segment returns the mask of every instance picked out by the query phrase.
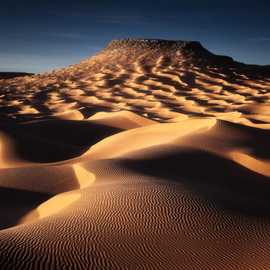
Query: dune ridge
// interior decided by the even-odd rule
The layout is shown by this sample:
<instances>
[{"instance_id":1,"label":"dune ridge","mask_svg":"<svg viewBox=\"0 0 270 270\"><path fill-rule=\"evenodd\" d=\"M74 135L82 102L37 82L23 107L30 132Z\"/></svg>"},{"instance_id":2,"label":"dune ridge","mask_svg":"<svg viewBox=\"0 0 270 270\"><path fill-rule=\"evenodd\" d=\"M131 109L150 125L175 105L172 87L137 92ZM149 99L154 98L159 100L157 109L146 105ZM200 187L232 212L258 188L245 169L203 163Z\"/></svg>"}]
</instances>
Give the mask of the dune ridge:
<instances>
[{"instance_id":1,"label":"dune ridge","mask_svg":"<svg viewBox=\"0 0 270 270\"><path fill-rule=\"evenodd\" d=\"M268 66L262 67L238 63L229 57L215 55L204 48L199 42L138 39L112 41L107 47L95 56L67 68L39 75L0 80L0 218L0 269L215 269L270 269L270 240L270 141L270 71Z\"/></svg>"}]
</instances>

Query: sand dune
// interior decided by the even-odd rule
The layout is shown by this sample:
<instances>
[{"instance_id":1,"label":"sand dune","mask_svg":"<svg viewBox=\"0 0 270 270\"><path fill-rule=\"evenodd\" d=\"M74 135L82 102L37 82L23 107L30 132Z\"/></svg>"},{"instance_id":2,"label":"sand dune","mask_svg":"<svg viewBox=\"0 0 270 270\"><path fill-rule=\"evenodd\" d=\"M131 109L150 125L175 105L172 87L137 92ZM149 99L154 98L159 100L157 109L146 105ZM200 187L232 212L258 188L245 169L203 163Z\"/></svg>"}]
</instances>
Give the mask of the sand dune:
<instances>
[{"instance_id":1,"label":"sand dune","mask_svg":"<svg viewBox=\"0 0 270 270\"><path fill-rule=\"evenodd\" d=\"M31 162L40 163L61 161L79 156L88 150L90 146L98 142L98 141L122 130L122 129L89 122L91 121L60 120L50 120L46 121L40 121L17 124L4 124L2 128L1 145L1 168L5 168L22 166L26 166Z\"/></svg>"},{"instance_id":2,"label":"sand dune","mask_svg":"<svg viewBox=\"0 0 270 270\"><path fill-rule=\"evenodd\" d=\"M101 112L97 113L88 119L92 122L97 123L99 123L105 125L123 129L130 129L151 125L158 123L154 121L146 118L140 117L140 116L128 111L121 111L119 112L110 112L112 113Z\"/></svg>"},{"instance_id":3,"label":"sand dune","mask_svg":"<svg viewBox=\"0 0 270 270\"><path fill-rule=\"evenodd\" d=\"M156 40L122 40L111 42L108 47L95 56L80 63L63 69L39 75L0 80L0 218L0 269L208 269L270 269L270 240L269 204L270 190L270 102L270 67L250 66L235 62L229 57L215 55L205 49L197 42L179 42Z\"/></svg>"}]
</instances>

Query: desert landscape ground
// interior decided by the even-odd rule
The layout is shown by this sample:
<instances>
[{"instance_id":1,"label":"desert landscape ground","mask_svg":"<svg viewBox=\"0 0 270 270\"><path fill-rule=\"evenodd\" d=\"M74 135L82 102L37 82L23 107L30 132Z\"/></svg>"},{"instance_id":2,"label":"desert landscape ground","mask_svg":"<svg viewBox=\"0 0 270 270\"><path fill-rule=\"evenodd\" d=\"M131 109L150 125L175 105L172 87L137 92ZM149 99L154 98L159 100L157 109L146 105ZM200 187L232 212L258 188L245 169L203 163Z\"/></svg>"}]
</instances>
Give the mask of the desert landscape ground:
<instances>
[{"instance_id":1,"label":"desert landscape ground","mask_svg":"<svg viewBox=\"0 0 270 270\"><path fill-rule=\"evenodd\" d=\"M270 78L270 66L245 65L225 56L218 56L205 49L199 42L144 39L126 39L113 41L98 54L79 63L65 68L41 74L0 79L0 208L0 269L208 269L270 269Z\"/></svg>"}]
</instances>

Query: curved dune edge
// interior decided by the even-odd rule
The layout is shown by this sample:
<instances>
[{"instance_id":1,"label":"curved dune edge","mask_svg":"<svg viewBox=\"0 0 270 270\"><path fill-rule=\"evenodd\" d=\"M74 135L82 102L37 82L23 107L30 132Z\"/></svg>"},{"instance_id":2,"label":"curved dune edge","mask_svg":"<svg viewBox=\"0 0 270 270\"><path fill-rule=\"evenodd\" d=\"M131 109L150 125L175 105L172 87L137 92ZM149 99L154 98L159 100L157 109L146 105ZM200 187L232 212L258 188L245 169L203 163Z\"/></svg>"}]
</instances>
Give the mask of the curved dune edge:
<instances>
[{"instance_id":1,"label":"curved dune edge","mask_svg":"<svg viewBox=\"0 0 270 270\"><path fill-rule=\"evenodd\" d=\"M76 189L80 189L86 187L90 185L95 181L95 177L92 173L87 171L81 166L75 162L73 165L71 160L69 164L62 164L60 163L56 165L46 165L40 166L4 169L1 170L0 179L0 187L10 188L35 192L39 192L49 194L56 194Z\"/></svg>"},{"instance_id":2,"label":"curved dune edge","mask_svg":"<svg viewBox=\"0 0 270 270\"><path fill-rule=\"evenodd\" d=\"M44 193L51 194L51 198L33 209L28 213L21 217L17 223L12 225L18 226L24 224L36 222L46 217L60 213L68 208L73 202L78 201L80 197L80 193L78 191L86 188L90 186L95 182L96 176L79 164L69 165L66 169L71 169L74 171L74 175L76 179L74 179L74 183L71 182L72 179L62 180L62 174L58 175L55 179L51 178L54 175L49 171L47 171L46 177L51 176L50 179L51 183L44 183L47 179L45 178L43 179L39 176L37 180L34 175L32 179L26 180L30 183L21 183L23 178L17 178L21 175L16 173L16 176L12 183L9 178L4 180L9 184L4 185L0 179L0 187L7 186L14 189L21 190L27 190L33 192L40 192ZM60 194L54 196L52 195L58 193ZM31 168L29 172L31 176ZM73 173L69 170L69 174ZM41 174L44 174L44 170ZM60 170L62 169L60 165ZM72 191L66 192L68 190ZM64 167L67 167L65 164Z\"/></svg>"},{"instance_id":3,"label":"curved dune edge","mask_svg":"<svg viewBox=\"0 0 270 270\"><path fill-rule=\"evenodd\" d=\"M126 153L153 146L154 145L161 145L172 141L177 138L186 136L189 134L199 132L210 129L211 127L215 125L216 121L213 117L209 119L196 119L184 120L178 123L169 123L157 124L149 126L126 131L107 138L94 145L85 155L91 158L96 159L102 159L115 158L120 156Z\"/></svg>"},{"instance_id":4,"label":"curved dune edge","mask_svg":"<svg viewBox=\"0 0 270 270\"><path fill-rule=\"evenodd\" d=\"M262 175L269 176L270 171L268 162L258 160L261 158L244 153L250 148L249 140L245 142L245 138L251 137L250 141L256 141L256 135L250 135L258 129L253 127L249 130L243 132L239 123L232 122L232 126L225 124L224 120L206 119L189 119L180 123L168 124L158 124L154 126L127 131L112 136L101 141L92 147L85 155L92 159L107 159L124 157L127 155L131 157L130 153L135 153L138 151L145 149L147 154L147 149L151 149L151 147L159 145L172 144L176 146L182 146L200 149L208 151L230 159L247 168ZM256 151L256 145L254 145L253 151ZM155 137L155 127L157 131ZM228 119L225 120L229 123Z\"/></svg>"},{"instance_id":5,"label":"curved dune edge","mask_svg":"<svg viewBox=\"0 0 270 270\"><path fill-rule=\"evenodd\" d=\"M64 112L57 113L52 115L52 117L54 117L58 119L69 120L76 120L81 121L79 120L84 120L84 117L82 113L78 110L74 110L72 111L65 112L63 113Z\"/></svg>"},{"instance_id":6,"label":"curved dune edge","mask_svg":"<svg viewBox=\"0 0 270 270\"><path fill-rule=\"evenodd\" d=\"M105 125L111 126L123 129L130 129L151 125L159 123L158 122L145 118L134 113L129 111L121 111L119 112L99 112L87 119L91 121L91 122L100 123L104 125Z\"/></svg>"},{"instance_id":7,"label":"curved dune edge","mask_svg":"<svg viewBox=\"0 0 270 270\"><path fill-rule=\"evenodd\" d=\"M73 167L75 174L78 180L79 186L80 184L80 189L86 188L87 187L91 185L95 182L96 176L92 173L81 166L77 164L74 164Z\"/></svg>"},{"instance_id":8,"label":"curved dune edge","mask_svg":"<svg viewBox=\"0 0 270 270\"><path fill-rule=\"evenodd\" d=\"M75 202L79 200L81 196L79 193L76 193L72 192L70 193L66 193L55 196L47 201L43 203L19 220L18 224L16 225L21 225L35 222L39 221L39 220L50 216L59 213L65 209L66 209Z\"/></svg>"},{"instance_id":9,"label":"curved dune edge","mask_svg":"<svg viewBox=\"0 0 270 270\"><path fill-rule=\"evenodd\" d=\"M269 160L268 162L261 161L245 153L235 151L233 152L232 152L228 155L231 159L245 167L251 170L261 174L265 176L270 177L270 164Z\"/></svg>"},{"instance_id":10,"label":"curved dune edge","mask_svg":"<svg viewBox=\"0 0 270 270\"><path fill-rule=\"evenodd\" d=\"M41 166L42 165L55 163L76 158L86 152L93 145L99 141L111 135L122 131L124 129L87 121L67 120L59 119L61 120L45 120L29 122L17 125L13 123L7 125L1 130L0 141L0 169Z\"/></svg>"}]
</instances>

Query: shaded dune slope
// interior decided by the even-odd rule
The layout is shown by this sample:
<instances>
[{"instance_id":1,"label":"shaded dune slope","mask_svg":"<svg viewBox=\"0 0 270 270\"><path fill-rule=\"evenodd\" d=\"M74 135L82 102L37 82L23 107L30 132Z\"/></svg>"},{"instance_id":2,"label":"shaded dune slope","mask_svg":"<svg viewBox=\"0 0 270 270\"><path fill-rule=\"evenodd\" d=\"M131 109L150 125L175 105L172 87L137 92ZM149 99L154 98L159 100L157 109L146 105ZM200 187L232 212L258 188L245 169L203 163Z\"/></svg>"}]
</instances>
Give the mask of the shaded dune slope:
<instances>
[{"instance_id":1,"label":"shaded dune slope","mask_svg":"<svg viewBox=\"0 0 270 270\"><path fill-rule=\"evenodd\" d=\"M31 76L35 74L31 73L17 72L0 72L0 79L9 79L17 77Z\"/></svg>"},{"instance_id":2,"label":"shaded dune slope","mask_svg":"<svg viewBox=\"0 0 270 270\"><path fill-rule=\"evenodd\" d=\"M248 66L234 61L228 57L214 55L196 42L177 42L154 40L123 40L113 42L97 56L65 69L42 75L0 81L1 97L0 152L0 218L0 264L3 269L232 269L270 269L270 240L269 198L270 194L270 125L269 102L270 78L269 67Z\"/></svg>"},{"instance_id":3,"label":"shaded dune slope","mask_svg":"<svg viewBox=\"0 0 270 270\"><path fill-rule=\"evenodd\" d=\"M52 120L48 121L32 122L17 125L15 124L11 124L3 125L1 131L2 136L1 159L1 167L15 166L20 160L24 161L43 162L55 162L79 156L88 150L90 146L98 142L98 141L122 130L119 128L115 128L96 123L92 123L88 121L83 122L67 120Z\"/></svg>"}]
</instances>

